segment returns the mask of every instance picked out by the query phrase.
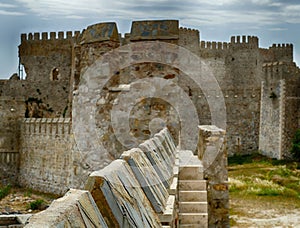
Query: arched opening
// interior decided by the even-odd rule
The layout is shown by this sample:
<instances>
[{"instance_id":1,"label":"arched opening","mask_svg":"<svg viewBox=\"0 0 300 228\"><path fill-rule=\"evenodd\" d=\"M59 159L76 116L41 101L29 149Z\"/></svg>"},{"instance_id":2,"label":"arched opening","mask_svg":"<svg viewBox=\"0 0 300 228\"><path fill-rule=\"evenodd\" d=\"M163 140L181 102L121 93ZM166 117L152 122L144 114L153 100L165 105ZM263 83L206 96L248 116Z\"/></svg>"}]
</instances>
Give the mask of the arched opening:
<instances>
[{"instance_id":1,"label":"arched opening","mask_svg":"<svg viewBox=\"0 0 300 228\"><path fill-rule=\"evenodd\" d=\"M53 68L51 72L50 79L52 81L58 81L60 78L60 73L58 68Z\"/></svg>"}]
</instances>

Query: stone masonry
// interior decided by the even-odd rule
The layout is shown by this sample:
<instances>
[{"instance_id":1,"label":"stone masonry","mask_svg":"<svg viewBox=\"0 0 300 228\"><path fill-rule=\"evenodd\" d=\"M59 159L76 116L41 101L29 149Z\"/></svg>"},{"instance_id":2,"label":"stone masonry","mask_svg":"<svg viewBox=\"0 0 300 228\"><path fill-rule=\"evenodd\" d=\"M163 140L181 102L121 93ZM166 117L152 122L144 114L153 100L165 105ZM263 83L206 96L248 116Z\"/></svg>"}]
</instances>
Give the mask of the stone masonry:
<instances>
[{"instance_id":1,"label":"stone masonry","mask_svg":"<svg viewBox=\"0 0 300 228\"><path fill-rule=\"evenodd\" d=\"M66 193L64 197L54 201L47 210L32 216L25 227L57 227L66 226L77 227L81 226L90 227L221 227L229 227L228 189L226 183L227 179L226 162L226 148L224 144L224 131L214 126L200 126L199 155L194 155L192 151L182 150L175 146L174 141L166 127L151 138L142 143L139 147L123 152L120 158L115 160L103 169L91 173L85 185L86 191L72 189ZM199 157L203 157L204 167Z\"/></svg>"},{"instance_id":2,"label":"stone masonry","mask_svg":"<svg viewBox=\"0 0 300 228\"><path fill-rule=\"evenodd\" d=\"M28 75L23 79L15 74L8 80L0 80L0 113L2 117L0 121L0 172L1 182L12 182L19 178L20 185L62 194L70 187L83 187L84 181L91 172L105 167L120 156L122 152L136 147L154 135L157 130L167 126L175 141L184 150L190 150L197 155L198 131L197 125L213 125L226 130L227 151L229 155L251 153L261 150L264 155L281 159L290 156L289 149L294 132L300 127L299 68L293 62L293 44L275 44L266 49L260 47L258 37L250 36L232 36L228 42L203 41L198 30L179 27L179 20L162 20L158 21L136 21L132 23L131 32L120 35L115 22L94 24L89 26L81 32L53 32L22 34L19 49L20 61Z\"/></svg>"}]
</instances>

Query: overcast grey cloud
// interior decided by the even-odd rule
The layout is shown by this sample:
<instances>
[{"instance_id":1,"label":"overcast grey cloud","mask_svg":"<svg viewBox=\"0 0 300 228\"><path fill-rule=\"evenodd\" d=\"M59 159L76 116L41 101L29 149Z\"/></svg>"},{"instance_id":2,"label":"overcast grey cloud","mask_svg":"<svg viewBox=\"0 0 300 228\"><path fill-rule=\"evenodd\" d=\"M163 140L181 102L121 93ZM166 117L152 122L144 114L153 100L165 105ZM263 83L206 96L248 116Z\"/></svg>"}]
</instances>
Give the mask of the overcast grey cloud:
<instances>
[{"instance_id":1,"label":"overcast grey cloud","mask_svg":"<svg viewBox=\"0 0 300 228\"><path fill-rule=\"evenodd\" d=\"M69 30L81 30L94 23L109 21L114 21L118 23L118 28L121 33L129 32L132 20L151 19L178 19L181 26L195 28L200 30L201 40L229 41L231 35L257 35L260 39L260 46L264 47L268 47L275 43L293 43L295 50L295 60L300 64L300 1L296 0L251 0L247 1L233 0L189 0L185 1L173 0L110 0L74 0L70 1L60 0L3 0L0 4L0 25L1 29L0 38L0 78L8 78L13 73L17 71L18 62L17 53L17 46L19 45L21 33Z\"/></svg>"}]
</instances>

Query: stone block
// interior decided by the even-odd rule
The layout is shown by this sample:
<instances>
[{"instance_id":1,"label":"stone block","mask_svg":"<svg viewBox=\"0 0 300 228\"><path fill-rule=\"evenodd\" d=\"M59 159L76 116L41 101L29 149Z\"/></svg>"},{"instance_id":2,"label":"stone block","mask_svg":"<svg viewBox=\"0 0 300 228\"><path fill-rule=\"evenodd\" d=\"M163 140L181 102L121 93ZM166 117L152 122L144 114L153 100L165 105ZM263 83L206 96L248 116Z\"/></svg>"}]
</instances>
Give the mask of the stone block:
<instances>
[{"instance_id":1,"label":"stone block","mask_svg":"<svg viewBox=\"0 0 300 228\"><path fill-rule=\"evenodd\" d=\"M127 162L121 159L117 159L103 169L102 170L91 173L86 184L85 188L90 191L94 199L108 226L109 227L124 227L128 226L147 227L159 227L160 225L159 219L152 208L150 203L146 197L141 186L140 185Z\"/></svg>"},{"instance_id":2,"label":"stone block","mask_svg":"<svg viewBox=\"0 0 300 228\"><path fill-rule=\"evenodd\" d=\"M202 180L203 178L203 167L198 165L187 165L183 167L180 167L179 170L179 179L182 180Z\"/></svg>"},{"instance_id":3,"label":"stone block","mask_svg":"<svg viewBox=\"0 0 300 228\"><path fill-rule=\"evenodd\" d=\"M54 201L52 203L49 208L32 216L25 227L27 228L34 227L108 227L104 220L95 203L91 195L88 191L72 189L66 193L65 196Z\"/></svg>"},{"instance_id":4,"label":"stone block","mask_svg":"<svg viewBox=\"0 0 300 228\"><path fill-rule=\"evenodd\" d=\"M172 165L165 160L168 159L166 153L164 156L162 153L152 142L151 140L147 140L139 146L146 156L162 182L166 188L170 188L169 187L171 183L171 179L173 175L169 167Z\"/></svg>"},{"instance_id":5,"label":"stone block","mask_svg":"<svg viewBox=\"0 0 300 228\"><path fill-rule=\"evenodd\" d=\"M182 202L207 202L207 191L198 191L194 190L192 191L188 191L180 190L179 193L179 201Z\"/></svg>"},{"instance_id":6,"label":"stone block","mask_svg":"<svg viewBox=\"0 0 300 228\"><path fill-rule=\"evenodd\" d=\"M147 21L133 21L132 23L130 40L132 41L145 40L178 40L179 36L179 24L178 20L151 20Z\"/></svg>"},{"instance_id":7,"label":"stone block","mask_svg":"<svg viewBox=\"0 0 300 228\"><path fill-rule=\"evenodd\" d=\"M208 202L179 202L179 211L183 213L207 213L208 208L207 203Z\"/></svg>"},{"instance_id":8,"label":"stone block","mask_svg":"<svg viewBox=\"0 0 300 228\"><path fill-rule=\"evenodd\" d=\"M180 180L179 183L179 189L182 190L206 190L207 188L207 181L205 180Z\"/></svg>"},{"instance_id":9,"label":"stone block","mask_svg":"<svg viewBox=\"0 0 300 228\"><path fill-rule=\"evenodd\" d=\"M112 22L107 22L109 23L100 23L89 26L87 28L83 33L82 38L80 43L82 44L86 44L90 43L108 41L114 41L119 42L119 38L118 31L116 23Z\"/></svg>"},{"instance_id":10,"label":"stone block","mask_svg":"<svg viewBox=\"0 0 300 228\"><path fill-rule=\"evenodd\" d=\"M186 227L190 227L192 224L192 227L208 227L208 220L207 213L180 213L179 216L179 221L180 227L185 227L183 226L184 224L188 225Z\"/></svg>"},{"instance_id":11,"label":"stone block","mask_svg":"<svg viewBox=\"0 0 300 228\"><path fill-rule=\"evenodd\" d=\"M128 162L131 169L143 190L145 194L151 203L154 209L158 213L162 213L165 209L167 200L169 195L167 190L162 182L159 176L145 154L141 149L135 148L125 152L121 156L121 158Z\"/></svg>"}]
</instances>

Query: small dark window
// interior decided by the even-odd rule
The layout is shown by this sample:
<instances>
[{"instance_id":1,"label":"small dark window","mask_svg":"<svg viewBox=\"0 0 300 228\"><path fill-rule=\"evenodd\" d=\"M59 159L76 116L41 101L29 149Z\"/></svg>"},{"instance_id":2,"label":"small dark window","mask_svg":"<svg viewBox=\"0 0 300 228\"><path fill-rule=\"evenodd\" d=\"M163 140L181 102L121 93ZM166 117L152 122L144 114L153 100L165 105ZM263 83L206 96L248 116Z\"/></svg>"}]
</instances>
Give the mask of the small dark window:
<instances>
[{"instance_id":1,"label":"small dark window","mask_svg":"<svg viewBox=\"0 0 300 228\"><path fill-rule=\"evenodd\" d=\"M56 81L59 80L60 76L60 73L58 68L53 68L51 72L50 78L52 81Z\"/></svg>"}]
</instances>

